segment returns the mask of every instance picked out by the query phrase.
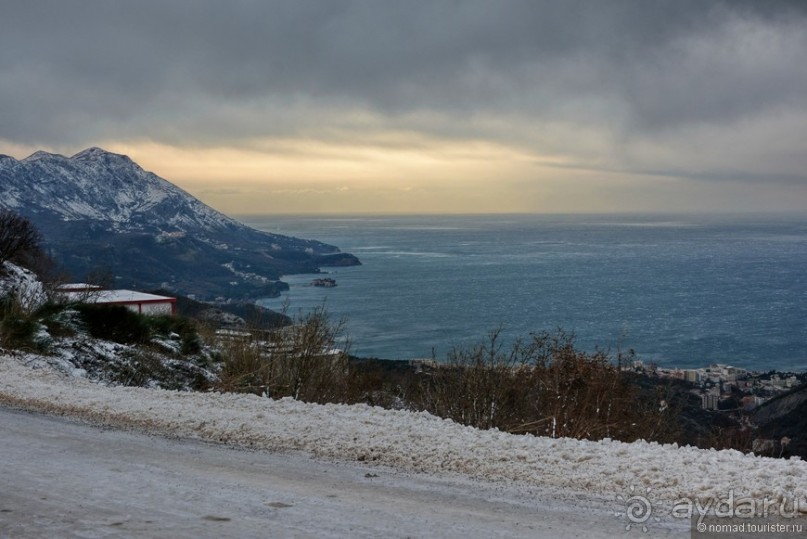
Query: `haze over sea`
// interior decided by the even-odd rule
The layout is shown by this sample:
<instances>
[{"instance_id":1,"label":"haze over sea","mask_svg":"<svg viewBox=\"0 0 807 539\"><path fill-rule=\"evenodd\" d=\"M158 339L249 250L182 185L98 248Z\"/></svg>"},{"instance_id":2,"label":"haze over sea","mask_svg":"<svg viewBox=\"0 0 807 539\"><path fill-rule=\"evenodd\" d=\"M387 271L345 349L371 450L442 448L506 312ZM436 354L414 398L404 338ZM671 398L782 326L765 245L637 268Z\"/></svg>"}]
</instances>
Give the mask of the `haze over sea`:
<instances>
[{"instance_id":1,"label":"haze over sea","mask_svg":"<svg viewBox=\"0 0 807 539\"><path fill-rule=\"evenodd\" d=\"M634 349L641 359L665 366L697 367L719 362L756 370L807 370L807 218L800 216L607 215L480 215L474 216L379 216L375 217L259 216L241 217L247 224L266 231L322 240L360 257L361 267L325 269L339 286L328 289L310 286L313 275L284 276L291 289L284 297L261 301L270 308L279 308L285 299L290 300L291 313L304 312L324 303L334 317L346 316L354 355L392 359L443 357L452 345L474 344L499 325L507 338L560 327L575 333L581 348Z\"/></svg>"}]
</instances>

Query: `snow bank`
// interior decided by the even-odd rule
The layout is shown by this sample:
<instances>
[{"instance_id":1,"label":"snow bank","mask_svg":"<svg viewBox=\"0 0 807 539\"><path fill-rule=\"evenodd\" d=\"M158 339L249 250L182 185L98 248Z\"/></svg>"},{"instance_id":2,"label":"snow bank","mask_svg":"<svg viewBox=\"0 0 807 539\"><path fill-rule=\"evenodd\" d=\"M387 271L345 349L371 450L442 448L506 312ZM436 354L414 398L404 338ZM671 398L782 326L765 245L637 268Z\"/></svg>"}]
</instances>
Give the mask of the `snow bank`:
<instances>
[{"instance_id":1,"label":"snow bank","mask_svg":"<svg viewBox=\"0 0 807 539\"><path fill-rule=\"evenodd\" d=\"M631 488L651 488L655 500L668 506L679 498L722 499L731 491L737 496L752 496L758 499L799 499L803 511L807 506L807 462L754 457L735 451L716 451L641 442L629 444L607 440L596 442L511 435L496 431L481 431L423 413L387 410L361 405L314 405L287 399L276 401L251 395L177 392L147 388L108 387L52 370L30 355L0 355L0 404L75 417L103 424L263 449L300 450L319 457L375 462L404 470L426 472L454 472L478 478L514 481L545 487L572 497L583 493L610 498Z\"/></svg>"}]
</instances>

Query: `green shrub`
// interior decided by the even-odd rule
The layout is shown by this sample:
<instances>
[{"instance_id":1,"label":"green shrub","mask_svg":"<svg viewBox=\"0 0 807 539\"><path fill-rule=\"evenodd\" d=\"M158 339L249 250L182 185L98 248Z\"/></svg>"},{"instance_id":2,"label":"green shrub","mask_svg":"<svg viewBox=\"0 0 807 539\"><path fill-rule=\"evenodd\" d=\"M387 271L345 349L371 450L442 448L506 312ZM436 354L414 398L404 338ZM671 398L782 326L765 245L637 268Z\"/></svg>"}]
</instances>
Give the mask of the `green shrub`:
<instances>
[{"instance_id":1,"label":"green shrub","mask_svg":"<svg viewBox=\"0 0 807 539\"><path fill-rule=\"evenodd\" d=\"M28 349L33 350L39 348L33 340L39 328L39 324L34 320L23 318L16 318L10 317L3 319L0 323L0 341L4 348L15 349Z\"/></svg>"},{"instance_id":2,"label":"green shrub","mask_svg":"<svg viewBox=\"0 0 807 539\"><path fill-rule=\"evenodd\" d=\"M34 339L40 327L35 317L28 315L15 298L9 296L4 298L0 299L0 346L11 349L21 349L34 350L38 348Z\"/></svg>"},{"instance_id":3,"label":"green shrub","mask_svg":"<svg viewBox=\"0 0 807 539\"><path fill-rule=\"evenodd\" d=\"M42 306L36 311L35 315L45 327L49 335L54 338L67 337L75 335L77 327L81 325L77 318L78 314L75 310L68 308L65 305L49 302Z\"/></svg>"},{"instance_id":4,"label":"green shrub","mask_svg":"<svg viewBox=\"0 0 807 539\"><path fill-rule=\"evenodd\" d=\"M195 330L181 334L181 355L188 355L199 354L202 350L202 343L198 334Z\"/></svg>"},{"instance_id":5,"label":"green shrub","mask_svg":"<svg viewBox=\"0 0 807 539\"><path fill-rule=\"evenodd\" d=\"M120 305L109 305L79 304L74 307L79 313L86 329L93 337L125 344L140 344L148 342L151 334L151 328L145 317Z\"/></svg>"},{"instance_id":6,"label":"green shrub","mask_svg":"<svg viewBox=\"0 0 807 539\"><path fill-rule=\"evenodd\" d=\"M197 330L195 323L188 318L180 316L169 315L148 316L147 321L153 334L167 336L173 333L179 335L181 340L181 355L191 355L200 353L202 349L202 343Z\"/></svg>"},{"instance_id":7,"label":"green shrub","mask_svg":"<svg viewBox=\"0 0 807 539\"><path fill-rule=\"evenodd\" d=\"M149 325L152 332L161 335L167 335L175 331L175 321L173 316L169 315L157 315L148 317L147 322Z\"/></svg>"}]
</instances>

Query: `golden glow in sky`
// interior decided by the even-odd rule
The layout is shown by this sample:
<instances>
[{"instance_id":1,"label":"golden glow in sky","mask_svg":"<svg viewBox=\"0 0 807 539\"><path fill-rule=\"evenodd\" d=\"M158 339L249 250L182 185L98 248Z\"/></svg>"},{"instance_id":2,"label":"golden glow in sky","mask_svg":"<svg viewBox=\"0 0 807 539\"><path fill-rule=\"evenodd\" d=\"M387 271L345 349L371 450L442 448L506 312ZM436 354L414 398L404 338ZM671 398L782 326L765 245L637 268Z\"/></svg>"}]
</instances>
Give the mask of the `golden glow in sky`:
<instances>
[{"instance_id":1,"label":"golden glow in sky","mask_svg":"<svg viewBox=\"0 0 807 539\"><path fill-rule=\"evenodd\" d=\"M789 186L780 184L775 190L760 190L755 184L738 182L700 182L678 177L596 169L577 164L570 158L535 154L486 141L447 141L395 134L383 137L378 145L304 139L270 139L253 141L241 147L188 148L150 142L101 142L101 148L130 156L140 166L175 184L214 208L229 215L250 214L334 214L549 213L592 213L737 210L754 204L754 210L799 210L803 205L803 191L797 183L790 186L792 209L781 203ZM23 158L40 148L0 143L0 152ZM70 156L84 148L49 148L45 150Z\"/></svg>"},{"instance_id":2,"label":"golden glow in sky","mask_svg":"<svg viewBox=\"0 0 807 539\"><path fill-rule=\"evenodd\" d=\"M725 182L700 182L675 177L593 169L556 156L542 156L483 141L457 142L393 136L380 145L286 139L258 141L244 147L189 149L151 143L127 144L107 143L106 149L128 155L141 166L171 181L220 211L230 214L322 213L326 214L383 213L415 214L454 213L591 213L738 210L753 202L757 209L782 210L782 196L789 186L780 186L766 194L751 183ZM799 185L791 185L794 211L803 206L803 191Z\"/></svg>"},{"instance_id":3,"label":"golden glow in sky","mask_svg":"<svg viewBox=\"0 0 807 539\"><path fill-rule=\"evenodd\" d=\"M211 148L200 150L177 148L150 143L121 145L113 143L107 145L110 151L127 154L144 167L174 182L211 205L227 213L306 213L310 212L351 213L470 213L544 211L549 209L543 203L559 189L558 171L538 166L534 156L484 142L461 144L436 141L407 145L400 143L378 146L324 143L315 141L272 140L242 148ZM525 193L524 184L533 185Z\"/></svg>"},{"instance_id":4,"label":"golden glow in sky","mask_svg":"<svg viewBox=\"0 0 807 539\"><path fill-rule=\"evenodd\" d=\"M123 154L227 214L249 213L724 212L807 211L807 2L673 2L654 0L630 3L592 1L581 4L552 1L368 2L359 0L298 2L283 0L235 3L194 0L192 10L181 2L142 0L116 3L10 2L0 18L0 151L21 159L39 149L69 156L92 145Z\"/></svg>"}]
</instances>

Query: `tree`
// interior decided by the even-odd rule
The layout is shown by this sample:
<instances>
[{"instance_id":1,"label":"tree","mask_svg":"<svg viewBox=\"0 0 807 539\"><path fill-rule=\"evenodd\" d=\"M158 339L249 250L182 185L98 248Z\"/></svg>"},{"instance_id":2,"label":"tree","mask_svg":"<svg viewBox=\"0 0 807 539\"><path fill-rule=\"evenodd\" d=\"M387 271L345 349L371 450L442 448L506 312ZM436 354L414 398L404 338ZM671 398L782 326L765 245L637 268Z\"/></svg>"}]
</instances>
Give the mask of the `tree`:
<instances>
[{"instance_id":1,"label":"tree","mask_svg":"<svg viewBox=\"0 0 807 539\"><path fill-rule=\"evenodd\" d=\"M0 210L0 265L7 261L30 262L41 254L40 244L42 236L30 220L25 217L8 210Z\"/></svg>"}]
</instances>

